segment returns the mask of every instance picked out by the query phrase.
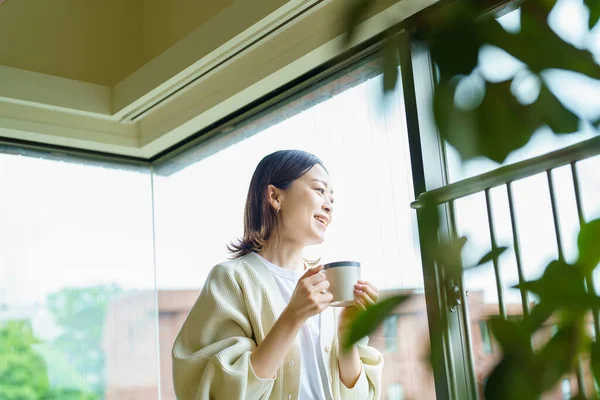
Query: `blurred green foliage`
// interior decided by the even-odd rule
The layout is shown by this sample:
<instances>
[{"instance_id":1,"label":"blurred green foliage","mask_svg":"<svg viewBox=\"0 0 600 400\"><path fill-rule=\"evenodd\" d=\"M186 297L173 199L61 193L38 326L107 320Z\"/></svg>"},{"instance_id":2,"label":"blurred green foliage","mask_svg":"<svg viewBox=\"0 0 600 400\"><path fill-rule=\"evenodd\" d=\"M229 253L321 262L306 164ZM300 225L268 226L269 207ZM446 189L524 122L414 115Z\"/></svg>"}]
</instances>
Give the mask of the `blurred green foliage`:
<instances>
[{"instance_id":1,"label":"blurred green foliage","mask_svg":"<svg viewBox=\"0 0 600 400\"><path fill-rule=\"evenodd\" d=\"M35 337L30 323L26 320L11 320L0 324L0 399L7 400L94 400L101 398L96 394L76 389L53 388L50 383L47 363L44 356L36 347L42 346L44 342Z\"/></svg>"},{"instance_id":2,"label":"blurred green foliage","mask_svg":"<svg viewBox=\"0 0 600 400\"><path fill-rule=\"evenodd\" d=\"M482 13L476 1L456 1L436 12L422 16L415 22L416 37L428 42L437 70L438 80L432 107L440 135L457 150L463 161L482 156L502 163L511 152L525 146L540 127L547 126L557 135L577 132L582 121L597 125L600 121L587 121L566 107L552 92L542 73L551 69L571 71L600 80L600 67L588 50L578 48L564 41L549 26L548 17L557 0L525 0L520 3L520 31L507 33L490 13ZM600 219L581 224L578 240L579 259L573 265L559 259L551 262L540 279L516 285L537 295L539 301L529 314L518 320L506 320L499 316L492 318L489 325L502 350L502 359L488 377L485 392L486 399L535 399L556 385L582 358L589 359L596 382L600 383L600 344L589 337L585 329L586 316L600 308L600 297L587 291L587 282L600 261ZM420 212L420 228L429 239L421 246L444 271L445 279L458 279L466 268L476 267L500 256L506 248L495 248L482 257L477 265L466 267L462 266L462 253L466 238L444 238L439 229L439 219L436 205L426 204ZM484 45L496 46L522 62L522 69L509 79L499 82L488 82L479 67L479 51ZM387 299L357 316L343 345L348 346L374 330L393 309L409 298L404 295ZM385 40L382 54L383 92L394 90L398 75L397 69L398 39L392 36ZM362 18L376 0L356 0L350 2L347 12L347 44L351 40ZM524 103L515 96L515 87L521 84L523 74L536 79L540 87L538 95L532 102ZM552 316L558 321L558 330L545 345L533 347L533 337ZM583 0L590 12L589 25L590 30L600 21L600 0ZM430 360L436 364L444 362L442 350L433 341ZM444 326L446 321L429 321Z\"/></svg>"},{"instance_id":3,"label":"blurred green foliage","mask_svg":"<svg viewBox=\"0 0 600 400\"><path fill-rule=\"evenodd\" d=\"M109 301L123 291L115 285L98 285L98 286L79 288L68 288L48 296L47 305L61 333L47 342L36 337L28 320L9 320L0 324L0 400L96 400L104 397L105 375L105 363L102 339L106 312Z\"/></svg>"}]
</instances>

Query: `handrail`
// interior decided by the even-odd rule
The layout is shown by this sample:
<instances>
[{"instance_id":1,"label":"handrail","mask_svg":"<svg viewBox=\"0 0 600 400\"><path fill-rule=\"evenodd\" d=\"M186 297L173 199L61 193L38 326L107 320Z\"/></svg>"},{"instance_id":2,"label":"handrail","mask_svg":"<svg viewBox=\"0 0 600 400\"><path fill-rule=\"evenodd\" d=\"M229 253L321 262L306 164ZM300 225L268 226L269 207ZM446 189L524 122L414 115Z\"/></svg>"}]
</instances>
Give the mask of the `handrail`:
<instances>
[{"instance_id":1,"label":"handrail","mask_svg":"<svg viewBox=\"0 0 600 400\"><path fill-rule=\"evenodd\" d=\"M600 135L592 138L562 149L523 161L508 165L486 173L459 181L437 189L420 194L417 199L411 203L411 208L416 209L423 207L425 200L436 205L441 204L495 187L499 186L565 165L573 163L600 154Z\"/></svg>"}]
</instances>

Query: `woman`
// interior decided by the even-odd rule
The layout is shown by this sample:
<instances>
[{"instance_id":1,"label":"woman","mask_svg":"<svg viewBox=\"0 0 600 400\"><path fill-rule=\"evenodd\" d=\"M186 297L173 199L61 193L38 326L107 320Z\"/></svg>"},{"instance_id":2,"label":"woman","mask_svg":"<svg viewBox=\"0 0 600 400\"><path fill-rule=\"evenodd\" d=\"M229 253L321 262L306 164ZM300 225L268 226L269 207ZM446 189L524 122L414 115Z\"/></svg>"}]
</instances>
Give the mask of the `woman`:
<instances>
[{"instance_id":1,"label":"woman","mask_svg":"<svg viewBox=\"0 0 600 400\"><path fill-rule=\"evenodd\" d=\"M341 351L338 338L342 336L353 311L378 301L378 290L368 282L358 281L355 287L356 306L345 308L337 316L329 305L333 297L327 291L329 284L319 266L310 269L301 256L306 246L322 243L327 226L331 223L333 214L333 191L328 173L320 160L311 154L296 150L284 150L268 155L258 165L251 180L244 215L244 234L242 240L230 246L234 259L213 267L198 299L186 320L175 342L172 354L175 391L179 400L198 399L232 400L237 399L378 399L380 395L380 380L383 358L379 352L363 343L356 344L348 351Z\"/></svg>"}]
</instances>

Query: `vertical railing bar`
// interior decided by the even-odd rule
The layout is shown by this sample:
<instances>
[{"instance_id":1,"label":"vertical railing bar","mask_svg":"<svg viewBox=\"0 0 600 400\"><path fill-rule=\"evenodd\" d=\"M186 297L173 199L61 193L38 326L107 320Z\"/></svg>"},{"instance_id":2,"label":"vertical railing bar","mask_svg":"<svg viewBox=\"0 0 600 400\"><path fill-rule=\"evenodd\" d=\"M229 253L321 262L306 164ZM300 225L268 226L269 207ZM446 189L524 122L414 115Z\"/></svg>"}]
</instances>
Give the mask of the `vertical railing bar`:
<instances>
[{"instance_id":1,"label":"vertical railing bar","mask_svg":"<svg viewBox=\"0 0 600 400\"><path fill-rule=\"evenodd\" d=\"M551 205L553 217L558 253L558 257L560 261L564 261L564 255L562 241L562 236L560 230L560 225L558 215L558 210L554 188L554 185L552 175L552 170L546 170L550 197L551 201Z\"/></svg>"},{"instance_id":2,"label":"vertical railing bar","mask_svg":"<svg viewBox=\"0 0 600 400\"><path fill-rule=\"evenodd\" d=\"M526 280L523 269L522 262L520 244L520 239L519 239L514 200L512 189L512 182L508 182L506 185L510 216L513 238L513 246L517 268L519 283L521 285L520 290L524 316L529 316L530 312L529 296L527 291L522 286Z\"/></svg>"},{"instance_id":3,"label":"vertical railing bar","mask_svg":"<svg viewBox=\"0 0 600 400\"><path fill-rule=\"evenodd\" d=\"M468 385L471 390L471 399L478 399L478 392L474 362L472 336L469 311L468 308L468 300L465 289L463 272L460 273L458 285L460 292L460 306L463 326L466 337L464 341L467 343L466 349L467 364L467 368L469 368L469 374L473 379ZM452 239L458 239L454 200L448 201L448 212Z\"/></svg>"},{"instance_id":4,"label":"vertical railing bar","mask_svg":"<svg viewBox=\"0 0 600 400\"><path fill-rule=\"evenodd\" d=\"M577 172L577 167L575 162L570 164L574 189L576 204L578 215L580 225L582 225L585 221L582 202L580 189L579 180Z\"/></svg>"},{"instance_id":5,"label":"vertical railing bar","mask_svg":"<svg viewBox=\"0 0 600 400\"><path fill-rule=\"evenodd\" d=\"M574 162L569 165L571 166L572 178L575 196L578 215L580 226L585 223L585 216L584 214L582 200L576 162ZM592 310L595 338L600 339L600 319L597 308ZM586 278L586 284L588 292L596 295L597 293L594 281L591 272Z\"/></svg>"},{"instance_id":6,"label":"vertical railing bar","mask_svg":"<svg viewBox=\"0 0 600 400\"><path fill-rule=\"evenodd\" d=\"M552 174L552 169L546 170L552 210L557 246L559 261L565 261L562 240L562 236L560 230L560 226L558 212L558 208ZM578 385L579 393L585 397L586 393L581 359L578 357L575 372Z\"/></svg>"},{"instance_id":7,"label":"vertical railing bar","mask_svg":"<svg viewBox=\"0 0 600 400\"><path fill-rule=\"evenodd\" d=\"M493 263L495 275L497 292L498 296L499 308L500 314L503 319L507 319L506 311L506 307L504 301L503 290L504 290L500 272L498 258L494 258ZM496 237L495 232L494 221L492 211L492 207L490 195L490 190L488 187L485 191L486 206L488 218L488 222L491 246L494 252L497 248Z\"/></svg>"}]
</instances>

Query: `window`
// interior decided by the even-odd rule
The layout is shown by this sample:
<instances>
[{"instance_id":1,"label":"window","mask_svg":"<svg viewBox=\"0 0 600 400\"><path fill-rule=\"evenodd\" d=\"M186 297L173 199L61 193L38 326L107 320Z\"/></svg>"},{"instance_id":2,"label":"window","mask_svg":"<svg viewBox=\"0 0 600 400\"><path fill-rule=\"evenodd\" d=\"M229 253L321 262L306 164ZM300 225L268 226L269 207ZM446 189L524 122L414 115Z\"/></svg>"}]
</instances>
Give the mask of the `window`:
<instances>
[{"instance_id":1,"label":"window","mask_svg":"<svg viewBox=\"0 0 600 400\"><path fill-rule=\"evenodd\" d=\"M156 233L157 284L160 304L175 304L177 308L170 308L176 315L169 318L159 309L161 369L163 376L168 376L170 369L170 346L212 267L227 258L226 244L242 235L243 227L243 209L251 176L258 162L266 155L276 150L293 148L309 151L323 160L331 175L336 194L334 222L328 227L325 244L307 249L306 256L314 259L321 257L322 262L339 259L356 259L362 262L362 276L378 287L383 296L414 289L416 303L413 311L423 316L406 328L399 326L397 318L388 322L389 338L373 335L369 343L383 351L411 347L401 360L386 359L383 386L392 381L402 382L406 397L424 399L431 398L433 382L431 370L426 360L429 340L415 212L408 207L414 195L403 99L400 88L388 98L389 103L383 106L380 95L382 82L376 58L362 61L290 99L215 136L155 165L154 190ZM162 384L162 398L173 398L171 380ZM394 377L393 370L408 371L401 377Z\"/></svg>"},{"instance_id":2,"label":"window","mask_svg":"<svg viewBox=\"0 0 600 400\"><path fill-rule=\"evenodd\" d=\"M397 351L398 347L398 334L399 314L392 314L385 319L382 326L383 334L385 342L385 350L389 352L393 352Z\"/></svg>"},{"instance_id":3,"label":"window","mask_svg":"<svg viewBox=\"0 0 600 400\"><path fill-rule=\"evenodd\" d=\"M402 385L399 383L393 383L388 386L387 393L387 400L404 400L404 391Z\"/></svg>"},{"instance_id":4,"label":"window","mask_svg":"<svg viewBox=\"0 0 600 400\"><path fill-rule=\"evenodd\" d=\"M482 345L484 353L488 354L492 354L493 353L493 349L490 331L488 322L486 321L479 321L479 325L482 343Z\"/></svg>"},{"instance_id":5,"label":"window","mask_svg":"<svg viewBox=\"0 0 600 400\"><path fill-rule=\"evenodd\" d=\"M561 382L561 391L563 400L570 400L571 398L571 384L570 379L563 379Z\"/></svg>"},{"instance_id":6,"label":"window","mask_svg":"<svg viewBox=\"0 0 600 400\"><path fill-rule=\"evenodd\" d=\"M16 398L75 398L98 399L119 397L136 399L157 397L158 366L153 254L152 245L151 179L149 168L65 157L58 158L49 153L0 146L0 305L0 363L4 371L10 371L0 382L0 393L13 393Z\"/></svg>"}]
</instances>

